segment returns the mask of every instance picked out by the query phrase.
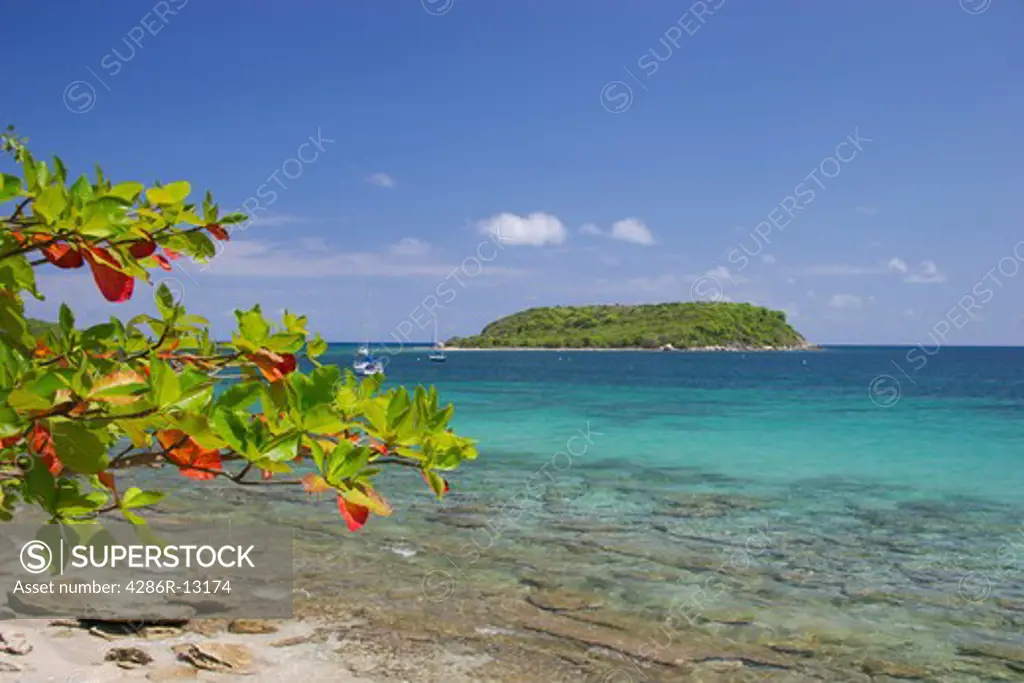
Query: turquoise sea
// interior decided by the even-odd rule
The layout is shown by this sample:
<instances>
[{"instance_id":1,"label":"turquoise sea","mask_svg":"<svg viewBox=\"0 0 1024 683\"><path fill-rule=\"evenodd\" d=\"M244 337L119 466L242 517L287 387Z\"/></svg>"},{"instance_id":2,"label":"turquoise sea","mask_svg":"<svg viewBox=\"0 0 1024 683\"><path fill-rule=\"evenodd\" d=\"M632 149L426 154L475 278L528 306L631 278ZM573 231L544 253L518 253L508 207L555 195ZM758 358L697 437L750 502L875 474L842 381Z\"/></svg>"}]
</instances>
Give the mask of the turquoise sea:
<instances>
[{"instance_id":1,"label":"turquoise sea","mask_svg":"<svg viewBox=\"0 0 1024 683\"><path fill-rule=\"evenodd\" d=\"M357 536L332 523L330 499L311 506L302 494L222 491L232 505L262 494L275 520L333 540L298 572L311 592L362 585L382 610L403 608L403 602L452 605L491 597L503 606L539 590L590 596L627 617L738 643L806 643L777 650L813 663L823 680L845 680L839 672L861 671L868 656L929 672L938 680L1018 680L1024 662L1024 348L948 348L910 355L908 348L848 347L802 352L712 353L452 351L446 364L428 363L426 350L407 350L389 359L388 383L437 385L444 400L456 403L455 430L479 440L480 458L451 476L452 494L442 503L432 500L420 478L397 472L383 488L398 510L391 519L376 518ZM388 562L389 590L383 593L365 573L365 561ZM326 360L347 366L353 349L333 345ZM496 617L477 628L512 635Z\"/></svg>"}]
</instances>

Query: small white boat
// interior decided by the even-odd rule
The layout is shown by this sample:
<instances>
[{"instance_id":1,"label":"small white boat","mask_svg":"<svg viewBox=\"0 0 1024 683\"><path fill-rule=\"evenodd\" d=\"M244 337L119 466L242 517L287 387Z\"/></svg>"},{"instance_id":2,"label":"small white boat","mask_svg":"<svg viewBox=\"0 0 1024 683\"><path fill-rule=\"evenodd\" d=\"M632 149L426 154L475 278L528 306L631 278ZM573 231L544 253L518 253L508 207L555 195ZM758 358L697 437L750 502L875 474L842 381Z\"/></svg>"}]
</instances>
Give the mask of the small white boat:
<instances>
[{"instance_id":1,"label":"small white boat","mask_svg":"<svg viewBox=\"0 0 1024 683\"><path fill-rule=\"evenodd\" d=\"M428 359L432 362L446 362L447 357L443 350L444 346L443 344L439 342L437 332L437 321L435 317L433 351L428 355Z\"/></svg>"},{"instance_id":2,"label":"small white boat","mask_svg":"<svg viewBox=\"0 0 1024 683\"><path fill-rule=\"evenodd\" d=\"M357 376L372 376L384 373L384 364L370 352L368 345L364 344L357 349L356 358L353 363L353 370Z\"/></svg>"}]
</instances>

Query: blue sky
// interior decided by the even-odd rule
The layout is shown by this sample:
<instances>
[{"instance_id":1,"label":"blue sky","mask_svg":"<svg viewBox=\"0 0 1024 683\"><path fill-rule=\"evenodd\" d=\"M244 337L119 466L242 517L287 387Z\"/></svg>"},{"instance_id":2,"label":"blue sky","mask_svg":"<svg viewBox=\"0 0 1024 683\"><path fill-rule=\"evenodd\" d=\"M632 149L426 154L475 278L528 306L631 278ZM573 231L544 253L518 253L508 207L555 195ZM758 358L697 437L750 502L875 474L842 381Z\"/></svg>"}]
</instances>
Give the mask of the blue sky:
<instances>
[{"instance_id":1,"label":"blue sky","mask_svg":"<svg viewBox=\"0 0 1024 683\"><path fill-rule=\"evenodd\" d=\"M774 3L571 0L240 3L171 0L155 3L67 3L58 13L39 3L17 3L5 9L6 51L17 60L0 100L0 122L16 124L39 157L59 152L74 173L100 162L116 180L190 180L197 189L211 189L226 210L260 198L256 221L207 266L174 273L189 308L227 332L233 308L259 301L271 313L285 307L309 314L314 327L331 339L388 338L394 331L429 340L436 315L442 336L472 333L492 319L529 306L610 302L636 303L722 297L785 309L804 334L821 343L925 343L941 320L950 321L949 344L1020 344L1024 249L1020 200L1024 179L1023 3L1016 0L908 0L904 2ZM75 274L47 272L43 281L53 296L32 312L51 316L61 298L72 302L86 321L151 308L145 287L127 305L109 306Z\"/></svg>"}]
</instances>

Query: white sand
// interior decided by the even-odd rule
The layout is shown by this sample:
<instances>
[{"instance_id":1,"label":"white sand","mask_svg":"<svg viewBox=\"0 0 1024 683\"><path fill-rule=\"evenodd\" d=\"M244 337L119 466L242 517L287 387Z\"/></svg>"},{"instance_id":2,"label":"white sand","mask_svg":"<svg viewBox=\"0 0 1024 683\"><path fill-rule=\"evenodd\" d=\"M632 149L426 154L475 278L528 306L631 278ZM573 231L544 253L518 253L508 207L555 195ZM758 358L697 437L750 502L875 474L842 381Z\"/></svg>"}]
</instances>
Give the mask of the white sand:
<instances>
[{"instance_id":1,"label":"white sand","mask_svg":"<svg viewBox=\"0 0 1024 683\"><path fill-rule=\"evenodd\" d=\"M8 640L21 633L33 647L26 655L0 654L0 680L4 683L107 683L152 681L147 676L152 672L173 667L192 669L191 665L177 661L171 646L198 641L244 644L256 657L255 674L242 676L197 670L195 675L173 680L188 681L249 681L256 683L372 683L374 679L359 677L352 673L350 666L364 669L373 668L358 657L347 657L342 664L338 643L306 643L284 647L270 647L270 643L292 636L310 635L314 627L304 622L283 622L278 633L263 635L237 635L224 632L208 638L196 633L187 633L168 639L148 639L140 637L121 637L111 641L91 634L84 630L49 626L51 620L19 620L0 622L0 631ZM112 662L104 662L105 654L114 647L138 647L154 657L154 662L133 670L124 670ZM4 672L4 663L21 667L21 672Z\"/></svg>"}]
</instances>

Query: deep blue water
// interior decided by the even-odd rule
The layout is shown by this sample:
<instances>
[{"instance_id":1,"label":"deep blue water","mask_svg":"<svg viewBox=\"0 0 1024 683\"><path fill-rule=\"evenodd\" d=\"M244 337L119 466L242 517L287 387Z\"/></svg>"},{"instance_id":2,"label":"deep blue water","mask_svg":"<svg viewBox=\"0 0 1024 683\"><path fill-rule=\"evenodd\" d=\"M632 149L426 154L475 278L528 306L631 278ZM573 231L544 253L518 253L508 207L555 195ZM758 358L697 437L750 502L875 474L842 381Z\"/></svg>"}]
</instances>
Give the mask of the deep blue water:
<instances>
[{"instance_id":1,"label":"deep blue water","mask_svg":"<svg viewBox=\"0 0 1024 683\"><path fill-rule=\"evenodd\" d=\"M428 363L425 351L410 351L390 357L388 380L400 384L437 384L443 399L456 403L456 429L479 439L485 462L493 458L516 465L540 464L589 421L593 430L602 433L586 456L586 460L626 460L638 465L695 467L755 481L783 483L818 477L848 477L862 483L876 482L906 488L909 496L958 494L1007 503L1023 501L1024 407L1024 348L943 348L930 357L919 349L891 347L845 347L806 352L752 353L705 353L453 351L445 364ZM330 360L348 361L349 347L334 347Z\"/></svg>"}]
</instances>

